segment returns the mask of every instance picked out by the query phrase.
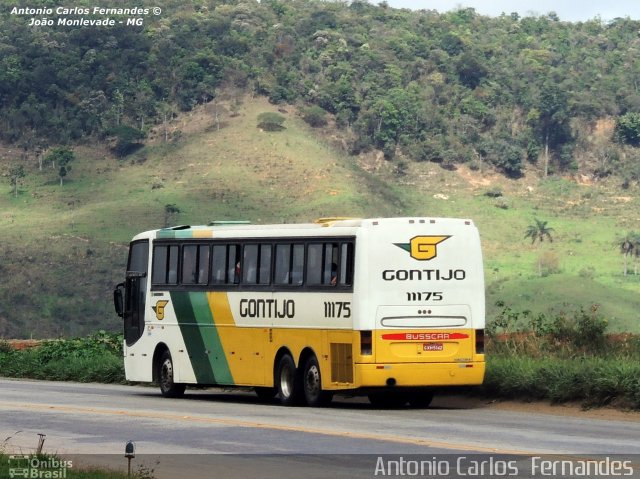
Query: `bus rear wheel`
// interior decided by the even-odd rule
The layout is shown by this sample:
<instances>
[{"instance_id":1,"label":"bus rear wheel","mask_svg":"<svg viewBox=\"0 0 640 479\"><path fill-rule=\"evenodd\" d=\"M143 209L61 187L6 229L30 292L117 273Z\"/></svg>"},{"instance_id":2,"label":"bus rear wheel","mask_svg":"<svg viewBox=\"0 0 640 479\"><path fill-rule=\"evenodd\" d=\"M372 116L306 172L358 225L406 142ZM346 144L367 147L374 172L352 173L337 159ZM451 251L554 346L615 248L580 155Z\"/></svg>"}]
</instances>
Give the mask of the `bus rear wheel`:
<instances>
[{"instance_id":1,"label":"bus rear wheel","mask_svg":"<svg viewBox=\"0 0 640 479\"><path fill-rule=\"evenodd\" d=\"M301 404L304 399L303 392L301 386L301 380L293 359L289 354L285 354L280 359L277 366L274 380L281 404L288 406Z\"/></svg>"},{"instance_id":2,"label":"bus rear wheel","mask_svg":"<svg viewBox=\"0 0 640 479\"><path fill-rule=\"evenodd\" d=\"M161 393L164 397L173 398L177 398L183 396L186 388L186 384L179 384L174 382L174 368L170 351L164 351L158 364L157 377Z\"/></svg>"},{"instance_id":3,"label":"bus rear wheel","mask_svg":"<svg viewBox=\"0 0 640 479\"><path fill-rule=\"evenodd\" d=\"M324 406L330 403L333 395L330 392L322 390L322 386L320 369L318 361L314 354L306 360L303 375L303 386L305 398L308 405L312 407L319 407Z\"/></svg>"}]
</instances>

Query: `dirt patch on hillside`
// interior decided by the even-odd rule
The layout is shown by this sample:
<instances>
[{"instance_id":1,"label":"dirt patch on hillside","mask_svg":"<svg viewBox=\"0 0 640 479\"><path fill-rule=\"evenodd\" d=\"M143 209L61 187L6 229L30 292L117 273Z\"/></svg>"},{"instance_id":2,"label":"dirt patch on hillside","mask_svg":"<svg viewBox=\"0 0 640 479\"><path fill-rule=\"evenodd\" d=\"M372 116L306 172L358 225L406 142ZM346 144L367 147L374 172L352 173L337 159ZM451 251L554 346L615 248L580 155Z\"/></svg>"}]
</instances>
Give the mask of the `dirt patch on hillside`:
<instances>
[{"instance_id":1,"label":"dirt patch on hillside","mask_svg":"<svg viewBox=\"0 0 640 479\"><path fill-rule=\"evenodd\" d=\"M39 340L17 340L13 339L11 340L7 340L7 342L13 349L18 350L22 350L32 348L37 346L42 342Z\"/></svg>"}]
</instances>

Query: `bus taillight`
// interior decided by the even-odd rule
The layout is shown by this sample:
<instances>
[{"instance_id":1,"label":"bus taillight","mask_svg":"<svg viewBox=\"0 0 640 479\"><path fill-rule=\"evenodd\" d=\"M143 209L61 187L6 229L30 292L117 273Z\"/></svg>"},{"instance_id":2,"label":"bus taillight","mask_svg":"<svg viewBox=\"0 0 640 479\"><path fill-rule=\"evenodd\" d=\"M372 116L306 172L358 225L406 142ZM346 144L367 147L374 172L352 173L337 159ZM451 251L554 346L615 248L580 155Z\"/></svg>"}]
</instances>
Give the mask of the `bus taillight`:
<instances>
[{"instance_id":1,"label":"bus taillight","mask_svg":"<svg viewBox=\"0 0 640 479\"><path fill-rule=\"evenodd\" d=\"M479 329L475 331L476 353L477 354L484 354L484 329Z\"/></svg>"},{"instance_id":2,"label":"bus taillight","mask_svg":"<svg viewBox=\"0 0 640 479\"><path fill-rule=\"evenodd\" d=\"M360 350L362 355L372 355L372 331L360 331L360 342L361 346Z\"/></svg>"}]
</instances>

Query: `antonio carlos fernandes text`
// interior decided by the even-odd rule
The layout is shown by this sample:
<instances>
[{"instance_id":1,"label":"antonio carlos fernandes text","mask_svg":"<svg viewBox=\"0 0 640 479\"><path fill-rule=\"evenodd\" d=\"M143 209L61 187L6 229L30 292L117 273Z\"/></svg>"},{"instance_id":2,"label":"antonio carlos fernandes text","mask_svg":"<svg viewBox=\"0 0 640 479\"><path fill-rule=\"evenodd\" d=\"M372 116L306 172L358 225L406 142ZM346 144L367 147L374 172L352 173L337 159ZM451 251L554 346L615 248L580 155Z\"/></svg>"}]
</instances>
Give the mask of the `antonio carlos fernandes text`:
<instances>
[{"instance_id":1,"label":"antonio carlos fernandes text","mask_svg":"<svg viewBox=\"0 0 640 479\"><path fill-rule=\"evenodd\" d=\"M526 464L524 458L519 461L513 460L507 460L483 456L472 457L462 456L455 459L439 459L435 457L428 459L407 459L401 456L397 459L377 458L374 476L445 477L481 477L485 476L504 477L516 477L520 475L519 465L528 477L611 477L634 476L632 461L628 460L614 460L607 458L600 460L566 460L546 459L536 456L530 458L530 464Z\"/></svg>"},{"instance_id":2,"label":"antonio carlos fernandes text","mask_svg":"<svg viewBox=\"0 0 640 479\"><path fill-rule=\"evenodd\" d=\"M152 11L148 8L136 7L128 8L82 7L64 7L60 6L55 8L23 8L13 7L9 14L14 15L53 15L54 13L58 15L127 15L148 15Z\"/></svg>"}]
</instances>

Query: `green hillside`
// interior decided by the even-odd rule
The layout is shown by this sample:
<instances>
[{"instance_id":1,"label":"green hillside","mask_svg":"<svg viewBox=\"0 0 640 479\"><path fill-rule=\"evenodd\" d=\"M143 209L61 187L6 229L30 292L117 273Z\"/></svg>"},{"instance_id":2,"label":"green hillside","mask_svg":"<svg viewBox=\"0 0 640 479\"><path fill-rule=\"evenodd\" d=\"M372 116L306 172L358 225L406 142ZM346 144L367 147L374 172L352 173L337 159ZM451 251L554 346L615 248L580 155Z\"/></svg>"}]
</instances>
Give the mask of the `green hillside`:
<instances>
[{"instance_id":1,"label":"green hillside","mask_svg":"<svg viewBox=\"0 0 640 479\"><path fill-rule=\"evenodd\" d=\"M553 14L523 17L513 13L491 19L465 7L451 12L396 9L363 1L277 0L141 0L139 7L161 9L136 26L118 22L112 27L27 26L31 17L12 0L0 18L0 337L49 337L120 328L110 302L113 285L121 281L129 240L136 232L178 223L201 224L216 219L245 219L260 223L310 221L322 216L452 216L473 218L483 235L489 316L495 315L498 300L519 311L565 311L598 304L614 331L639 331L640 192L640 21L625 18L569 23ZM531 243L524 234L536 223L549 226L552 240ZM257 128L263 112L282 116L284 129ZM50 0L34 0L29 8L52 9L47 15L55 22L60 18ZM626 274L620 246L625 235L629 238ZM77 7L94 8L88 0L77 0ZM107 0L104 6L121 7L120 2ZM93 19L105 19L101 14L85 13Z\"/></svg>"},{"instance_id":2,"label":"green hillside","mask_svg":"<svg viewBox=\"0 0 640 479\"><path fill-rule=\"evenodd\" d=\"M489 313L495 314L494 302L501 300L517 310L573 310L599 303L613 330L638 331L640 276L623 275L623 260L615 239L630 229L640 229L637 189L618 190L613 182L582 185L573 180L558 178L539 180L534 172L519 180L509 180L488 168L476 172L463 167L451 171L432 163L407 163L402 169L372 152L355 160L338 149L340 132L331 126L313 130L300 117L295 107L281 108L285 130L270 133L256 127L259 113L278 110L264 98L246 98L236 115L228 115L219 128L209 104L171 121L168 142L161 126L152 131L146 147L123 160L113 157L104 146L86 143L75 148L77 158L62 188L56 171L45 163L41 172L35 163L20 183L16 198L7 183L0 198L1 274L4 279L0 293L0 337L42 337L78 335L99 329L118 330L120 321L112 312L111 289L122 278L129 239L137 232L170 224L203 224L215 219L247 219L259 223L309 221L322 216L393 216L404 215L468 217L474 219L481 232L484 247ZM523 234L536 217L549 221L555 241L531 244ZM5 147L2 157L10 160L17 152ZM544 258L545 276L539 276L538 259ZM167 216L165 205L174 205L179 212Z\"/></svg>"}]
</instances>

